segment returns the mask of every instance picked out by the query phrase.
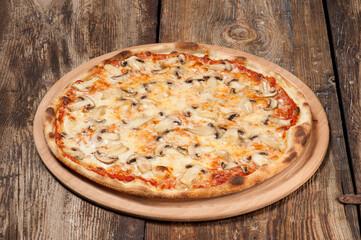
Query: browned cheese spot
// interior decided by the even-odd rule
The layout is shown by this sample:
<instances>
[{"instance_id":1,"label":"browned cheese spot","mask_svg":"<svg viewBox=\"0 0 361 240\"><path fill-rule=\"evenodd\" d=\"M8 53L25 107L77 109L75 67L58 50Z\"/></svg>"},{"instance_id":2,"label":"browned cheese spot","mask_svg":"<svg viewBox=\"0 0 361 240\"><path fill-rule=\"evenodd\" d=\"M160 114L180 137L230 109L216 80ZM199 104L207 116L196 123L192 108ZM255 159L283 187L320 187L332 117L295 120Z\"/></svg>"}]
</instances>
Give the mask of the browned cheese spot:
<instances>
[{"instance_id":1,"label":"browned cheese spot","mask_svg":"<svg viewBox=\"0 0 361 240\"><path fill-rule=\"evenodd\" d=\"M261 81L263 79L263 75L259 74L257 74L256 77L258 81Z\"/></svg>"},{"instance_id":2,"label":"browned cheese spot","mask_svg":"<svg viewBox=\"0 0 361 240\"><path fill-rule=\"evenodd\" d=\"M70 100L68 97L65 96L64 95L61 99L64 105L65 105L69 104Z\"/></svg>"},{"instance_id":3,"label":"browned cheese spot","mask_svg":"<svg viewBox=\"0 0 361 240\"><path fill-rule=\"evenodd\" d=\"M289 162L293 160L295 157L296 159L297 153L296 152L292 152L284 161L285 162Z\"/></svg>"},{"instance_id":4,"label":"browned cheese spot","mask_svg":"<svg viewBox=\"0 0 361 240\"><path fill-rule=\"evenodd\" d=\"M55 137L54 133L50 132L49 134L49 138L54 138Z\"/></svg>"},{"instance_id":5,"label":"browned cheese spot","mask_svg":"<svg viewBox=\"0 0 361 240\"><path fill-rule=\"evenodd\" d=\"M297 106L294 110L294 115L298 116L300 113L300 108L298 107Z\"/></svg>"},{"instance_id":6,"label":"browned cheese spot","mask_svg":"<svg viewBox=\"0 0 361 240\"><path fill-rule=\"evenodd\" d=\"M244 177L237 175L235 176L234 176L229 180L230 184L235 185L233 186L238 186L243 184L244 182Z\"/></svg>"},{"instance_id":7,"label":"browned cheese spot","mask_svg":"<svg viewBox=\"0 0 361 240\"><path fill-rule=\"evenodd\" d=\"M55 112L53 108L51 107L50 107L46 109L45 114L45 118L47 121L51 121L55 116Z\"/></svg>"},{"instance_id":8,"label":"browned cheese spot","mask_svg":"<svg viewBox=\"0 0 361 240\"><path fill-rule=\"evenodd\" d=\"M123 51L114 56L113 59L122 60L127 58L131 56L132 55L131 51L127 50Z\"/></svg>"},{"instance_id":9,"label":"browned cheese spot","mask_svg":"<svg viewBox=\"0 0 361 240\"><path fill-rule=\"evenodd\" d=\"M303 105L305 107L309 106L310 105L306 102L304 102Z\"/></svg>"},{"instance_id":10,"label":"browned cheese spot","mask_svg":"<svg viewBox=\"0 0 361 240\"><path fill-rule=\"evenodd\" d=\"M200 48L198 44L193 42L179 42L174 45L178 48L182 49L189 50L193 51L198 49Z\"/></svg>"},{"instance_id":11,"label":"browned cheese spot","mask_svg":"<svg viewBox=\"0 0 361 240\"><path fill-rule=\"evenodd\" d=\"M165 171L168 171L168 168L164 166L158 166L155 168L159 171L163 171L161 172Z\"/></svg>"},{"instance_id":12,"label":"browned cheese spot","mask_svg":"<svg viewBox=\"0 0 361 240\"><path fill-rule=\"evenodd\" d=\"M307 140L307 135L305 131L302 126L298 126L296 130L295 131L296 142L301 144L303 146L306 144Z\"/></svg>"},{"instance_id":13,"label":"browned cheese spot","mask_svg":"<svg viewBox=\"0 0 361 240\"><path fill-rule=\"evenodd\" d=\"M244 62L246 61L246 57L241 56L237 56L236 59L241 61Z\"/></svg>"}]
</instances>

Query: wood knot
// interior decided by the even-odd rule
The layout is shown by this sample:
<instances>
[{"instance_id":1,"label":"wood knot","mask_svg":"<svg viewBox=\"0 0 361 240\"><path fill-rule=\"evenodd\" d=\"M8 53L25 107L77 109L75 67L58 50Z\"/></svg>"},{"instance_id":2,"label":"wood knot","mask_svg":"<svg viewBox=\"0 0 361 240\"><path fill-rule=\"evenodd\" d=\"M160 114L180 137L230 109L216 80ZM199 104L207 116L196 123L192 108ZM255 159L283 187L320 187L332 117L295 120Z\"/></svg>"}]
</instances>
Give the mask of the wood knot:
<instances>
[{"instance_id":1,"label":"wood knot","mask_svg":"<svg viewBox=\"0 0 361 240\"><path fill-rule=\"evenodd\" d=\"M234 40L239 41L249 40L252 35L251 31L246 27L238 25L234 25L236 26L231 26L230 28L226 29L227 33L228 37Z\"/></svg>"}]
</instances>

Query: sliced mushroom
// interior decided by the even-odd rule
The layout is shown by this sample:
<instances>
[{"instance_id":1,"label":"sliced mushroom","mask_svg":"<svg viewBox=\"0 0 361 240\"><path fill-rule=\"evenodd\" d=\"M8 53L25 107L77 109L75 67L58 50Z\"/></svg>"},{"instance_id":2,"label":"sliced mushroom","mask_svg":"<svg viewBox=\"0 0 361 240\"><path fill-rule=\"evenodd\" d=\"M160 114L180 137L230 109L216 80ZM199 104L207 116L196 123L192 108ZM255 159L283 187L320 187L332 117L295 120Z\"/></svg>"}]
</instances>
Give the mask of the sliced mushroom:
<instances>
[{"instance_id":1,"label":"sliced mushroom","mask_svg":"<svg viewBox=\"0 0 361 240\"><path fill-rule=\"evenodd\" d=\"M141 59L135 56L133 56L127 59L123 62L123 65L126 65L133 69L137 71L141 71L144 70L144 60Z\"/></svg>"},{"instance_id":2,"label":"sliced mushroom","mask_svg":"<svg viewBox=\"0 0 361 240\"><path fill-rule=\"evenodd\" d=\"M233 128L231 128L226 131L222 137L222 138L228 142L235 144L238 144L239 140L240 140L239 135L239 133L237 129Z\"/></svg>"},{"instance_id":3,"label":"sliced mushroom","mask_svg":"<svg viewBox=\"0 0 361 240\"><path fill-rule=\"evenodd\" d=\"M182 65L185 64L187 59L186 58L184 54L179 54L178 57L179 61Z\"/></svg>"},{"instance_id":4,"label":"sliced mushroom","mask_svg":"<svg viewBox=\"0 0 361 240\"><path fill-rule=\"evenodd\" d=\"M226 170L235 168L239 166L237 162L236 162L232 156L229 151L225 150L223 150L216 153L218 154L218 155L224 159L224 160L221 164L222 168Z\"/></svg>"},{"instance_id":5,"label":"sliced mushroom","mask_svg":"<svg viewBox=\"0 0 361 240\"><path fill-rule=\"evenodd\" d=\"M144 83L143 86L144 90L149 93L151 92L151 87L157 82L151 81L153 82Z\"/></svg>"},{"instance_id":6,"label":"sliced mushroom","mask_svg":"<svg viewBox=\"0 0 361 240\"><path fill-rule=\"evenodd\" d=\"M186 79L185 82L189 84L196 82L204 82L205 80L204 76L202 75L194 75L196 76L192 76Z\"/></svg>"},{"instance_id":7,"label":"sliced mushroom","mask_svg":"<svg viewBox=\"0 0 361 240\"><path fill-rule=\"evenodd\" d=\"M262 119L262 124L264 125L268 125L270 117L270 115L267 115L263 121Z\"/></svg>"},{"instance_id":8,"label":"sliced mushroom","mask_svg":"<svg viewBox=\"0 0 361 240\"><path fill-rule=\"evenodd\" d=\"M138 107L139 109L140 104L138 100L132 97L124 96L120 97L118 100L127 102L129 104L133 107L137 109Z\"/></svg>"},{"instance_id":9,"label":"sliced mushroom","mask_svg":"<svg viewBox=\"0 0 361 240\"><path fill-rule=\"evenodd\" d=\"M169 115L167 118L170 120L176 125L180 126L182 123L181 119L176 116L172 115Z\"/></svg>"},{"instance_id":10,"label":"sliced mushroom","mask_svg":"<svg viewBox=\"0 0 361 240\"><path fill-rule=\"evenodd\" d=\"M191 117L194 111L195 110L191 107L188 107L183 110L183 114L187 117Z\"/></svg>"},{"instance_id":11,"label":"sliced mushroom","mask_svg":"<svg viewBox=\"0 0 361 240\"><path fill-rule=\"evenodd\" d=\"M189 154L188 153L188 151L186 147L181 146L177 146L176 150L182 154L185 155Z\"/></svg>"},{"instance_id":12,"label":"sliced mushroom","mask_svg":"<svg viewBox=\"0 0 361 240\"><path fill-rule=\"evenodd\" d=\"M260 134L259 137L260 141L264 144L270 147L278 150L282 150L281 142L279 138L274 135L267 132Z\"/></svg>"},{"instance_id":13,"label":"sliced mushroom","mask_svg":"<svg viewBox=\"0 0 361 240\"><path fill-rule=\"evenodd\" d=\"M168 118L164 119L158 123L156 124L154 128L157 133L161 133L165 131L174 127L174 123L168 119L166 119Z\"/></svg>"},{"instance_id":14,"label":"sliced mushroom","mask_svg":"<svg viewBox=\"0 0 361 240\"><path fill-rule=\"evenodd\" d=\"M189 145L188 150L189 155L194 159L198 159L202 154L206 154L214 152L216 150L213 147L209 146L205 146L201 147L198 143L193 143Z\"/></svg>"},{"instance_id":15,"label":"sliced mushroom","mask_svg":"<svg viewBox=\"0 0 361 240\"><path fill-rule=\"evenodd\" d=\"M73 84L72 86L76 88L78 91L85 92L89 91L94 83L100 79L97 77L95 77L91 79L86 81L79 81Z\"/></svg>"},{"instance_id":16,"label":"sliced mushroom","mask_svg":"<svg viewBox=\"0 0 361 240\"><path fill-rule=\"evenodd\" d=\"M218 87L218 83L217 79L213 76L211 77L210 77L207 81L205 85L205 90L210 93L213 94L214 94Z\"/></svg>"},{"instance_id":17,"label":"sliced mushroom","mask_svg":"<svg viewBox=\"0 0 361 240\"><path fill-rule=\"evenodd\" d=\"M216 134L217 131L216 131L215 127L213 127L209 125L205 125L201 126L196 126L192 128L188 129L187 130L192 133L199 136L207 136Z\"/></svg>"},{"instance_id":18,"label":"sliced mushroom","mask_svg":"<svg viewBox=\"0 0 361 240\"><path fill-rule=\"evenodd\" d=\"M98 123L103 123L107 120L104 118L104 114L105 116L107 106L106 105L102 105L100 106L99 106L93 109L92 114L92 116L90 118L93 122Z\"/></svg>"},{"instance_id":19,"label":"sliced mushroom","mask_svg":"<svg viewBox=\"0 0 361 240\"><path fill-rule=\"evenodd\" d=\"M139 127L149 121L153 118L153 116L141 115L141 116L136 118L129 121L126 126L129 128L135 129Z\"/></svg>"},{"instance_id":20,"label":"sliced mushroom","mask_svg":"<svg viewBox=\"0 0 361 240\"><path fill-rule=\"evenodd\" d=\"M267 107L264 108L264 110L269 111L274 109L277 108L278 104L278 101L277 100L273 98L269 98L268 100Z\"/></svg>"},{"instance_id":21,"label":"sliced mushroom","mask_svg":"<svg viewBox=\"0 0 361 240\"><path fill-rule=\"evenodd\" d=\"M239 102L239 106L245 115L249 115L250 114L253 112L253 109L251 101L248 99L244 100L243 100Z\"/></svg>"},{"instance_id":22,"label":"sliced mushroom","mask_svg":"<svg viewBox=\"0 0 361 240\"><path fill-rule=\"evenodd\" d=\"M229 85L234 82L238 82L239 80L236 78L228 78L224 80L224 84L227 86L231 86Z\"/></svg>"},{"instance_id":23,"label":"sliced mushroom","mask_svg":"<svg viewBox=\"0 0 361 240\"><path fill-rule=\"evenodd\" d=\"M190 187L193 181L193 180L197 178L202 169L200 166L196 165L193 166L187 169L180 180L180 182L181 182L187 186Z\"/></svg>"},{"instance_id":24,"label":"sliced mushroom","mask_svg":"<svg viewBox=\"0 0 361 240\"><path fill-rule=\"evenodd\" d=\"M171 148L174 146L170 143L163 143L159 144L155 149L154 152L156 156L164 156L166 150Z\"/></svg>"},{"instance_id":25,"label":"sliced mushroom","mask_svg":"<svg viewBox=\"0 0 361 240\"><path fill-rule=\"evenodd\" d=\"M154 176L156 176L156 177L161 179L166 177L168 175L169 171L169 169L165 166L159 165L154 167L152 173L153 171Z\"/></svg>"},{"instance_id":26,"label":"sliced mushroom","mask_svg":"<svg viewBox=\"0 0 361 240\"><path fill-rule=\"evenodd\" d=\"M215 70L220 71L224 70L227 71L231 71L232 69L232 65L227 61L223 61L219 64L214 64L209 66L209 68Z\"/></svg>"},{"instance_id":27,"label":"sliced mushroom","mask_svg":"<svg viewBox=\"0 0 361 240\"><path fill-rule=\"evenodd\" d=\"M199 117L206 118L210 119L215 120L218 118L218 114L215 112L204 110L199 110L201 111L197 111L196 113Z\"/></svg>"},{"instance_id":28,"label":"sliced mushroom","mask_svg":"<svg viewBox=\"0 0 361 240\"><path fill-rule=\"evenodd\" d=\"M197 159L201 156L199 155L201 154L197 153L196 148L200 147L199 146L199 144L197 143L194 143L190 144L188 148L188 152L191 157L195 159Z\"/></svg>"},{"instance_id":29,"label":"sliced mushroom","mask_svg":"<svg viewBox=\"0 0 361 240\"><path fill-rule=\"evenodd\" d=\"M163 67L160 66L159 68L151 71L151 73L156 74L162 74L167 72L170 70L168 68L161 66Z\"/></svg>"},{"instance_id":30,"label":"sliced mushroom","mask_svg":"<svg viewBox=\"0 0 361 240\"><path fill-rule=\"evenodd\" d=\"M216 129L217 133L216 131L216 139L221 138L228 130L229 129L223 126L217 126Z\"/></svg>"},{"instance_id":31,"label":"sliced mushroom","mask_svg":"<svg viewBox=\"0 0 361 240\"><path fill-rule=\"evenodd\" d=\"M259 137L259 135L251 133L248 137L249 139L249 140L253 141L255 139Z\"/></svg>"},{"instance_id":32,"label":"sliced mushroom","mask_svg":"<svg viewBox=\"0 0 361 240\"><path fill-rule=\"evenodd\" d=\"M166 67L175 65L179 63L179 59L176 57L171 57L173 58L169 58L161 61L160 64L163 68L167 68Z\"/></svg>"},{"instance_id":33,"label":"sliced mushroom","mask_svg":"<svg viewBox=\"0 0 361 240\"><path fill-rule=\"evenodd\" d=\"M140 157L138 159L137 157L136 164L138 168L141 173L145 173L151 171L152 169L152 161L151 163L152 158Z\"/></svg>"},{"instance_id":34,"label":"sliced mushroom","mask_svg":"<svg viewBox=\"0 0 361 240\"><path fill-rule=\"evenodd\" d=\"M68 106L68 109L69 107L70 111L74 111L86 109L87 110L91 109L95 107L95 103L94 102L90 97L82 95L83 96L79 96L77 100Z\"/></svg>"},{"instance_id":35,"label":"sliced mushroom","mask_svg":"<svg viewBox=\"0 0 361 240\"><path fill-rule=\"evenodd\" d=\"M124 73L122 73L111 77L111 79L117 82L124 81L126 77L130 75L129 73L131 72L128 70Z\"/></svg>"},{"instance_id":36,"label":"sliced mushroom","mask_svg":"<svg viewBox=\"0 0 361 240\"><path fill-rule=\"evenodd\" d=\"M231 91L232 94L236 93L245 88L245 85L240 83L238 79L234 78L229 78L224 80L225 85L226 85L232 88Z\"/></svg>"},{"instance_id":37,"label":"sliced mushroom","mask_svg":"<svg viewBox=\"0 0 361 240\"><path fill-rule=\"evenodd\" d=\"M225 119L230 120L228 121L233 121L235 118L239 116L240 115L236 112L231 112L225 115Z\"/></svg>"},{"instance_id":38,"label":"sliced mushroom","mask_svg":"<svg viewBox=\"0 0 361 240\"><path fill-rule=\"evenodd\" d=\"M163 67L160 66L156 63L148 61L144 62L144 70L150 72L154 73L155 72L159 72L163 70Z\"/></svg>"},{"instance_id":39,"label":"sliced mushroom","mask_svg":"<svg viewBox=\"0 0 361 240\"><path fill-rule=\"evenodd\" d=\"M63 118L62 130L66 137L69 134L73 133L76 127L76 122L71 119L68 115L65 115Z\"/></svg>"},{"instance_id":40,"label":"sliced mushroom","mask_svg":"<svg viewBox=\"0 0 361 240\"><path fill-rule=\"evenodd\" d=\"M186 58L183 54L179 54L177 57L169 58L162 61L161 60L161 65L162 67L166 67L176 65L182 64L183 66L184 62L185 64Z\"/></svg>"},{"instance_id":41,"label":"sliced mushroom","mask_svg":"<svg viewBox=\"0 0 361 240\"><path fill-rule=\"evenodd\" d=\"M170 87L170 86L174 86L175 85L174 81L170 80L166 80L166 84Z\"/></svg>"},{"instance_id":42,"label":"sliced mushroom","mask_svg":"<svg viewBox=\"0 0 361 240\"><path fill-rule=\"evenodd\" d=\"M109 89L102 91L102 95L101 100L107 100L112 99L110 100L118 99L118 97L123 95L123 93L120 89L116 88L109 88Z\"/></svg>"},{"instance_id":43,"label":"sliced mushroom","mask_svg":"<svg viewBox=\"0 0 361 240\"><path fill-rule=\"evenodd\" d=\"M181 125L182 122L181 121L178 117L174 116L169 116L167 117L156 124L154 128L157 133L161 133L165 131L173 128L177 126Z\"/></svg>"},{"instance_id":44,"label":"sliced mushroom","mask_svg":"<svg viewBox=\"0 0 361 240\"><path fill-rule=\"evenodd\" d=\"M74 147L70 147L72 148L64 148L62 149L63 151L64 152L72 157L77 160L82 160L85 156L84 152L79 149L80 148Z\"/></svg>"},{"instance_id":45,"label":"sliced mushroom","mask_svg":"<svg viewBox=\"0 0 361 240\"><path fill-rule=\"evenodd\" d=\"M270 122L276 125L283 126L289 126L291 124L291 120L290 119L286 120L274 117L269 117L269 122Z\"/></svg>"},{"instance_id":46,"label":"sliced mushroom","mask_svg":"<svg viewBox=\"0 0 361 240\"><path fill-rule=\"evenodd\" d=\"M140 102L140 106L143 111L144 114L148 116L154 116L158 113L158 109L157 107L158 103L155 101L148 99L142 99Z\"/></svg>"},{"instance_id":47,"label":"sliced mushroom","mask_svg":"<svg viewBox=\"0 0 361 240\"><path fill-rule=\"evenodd\" d=\"M238 163L233 161L234 162L229 162L227 163L223 162L221 163L221 167L225 170L233 169L239 167L239 164Z\"/></svg>"},{"instance_id":48,"label":"sliced mushroom","mask_svg":"<svg viewBox=\"0 0 361 240\"><path fill-rule=\"evenodd\" d=\"M105 141L103 140L111 141L115 141L120 140L120 135L117 133L110 133L107 128L100 128L96 130L93 136L94 141Z\"/></svg>"},{"instance_id":49,"label":"sliced mushroom","mask_svg":"<svg viewBox=\"0 0 361 240\"><path fill-rule=\"evenodd\" d=\"M120 88L125 94L127 96L133 96L138 94L139 93L135 90L130 88Z\"/></svg>"},{"instance_id":50,"label":"sliced mushroom","mask_svg":"<svg viewBox=\"0 0 361 240\"><path fill-rule=\"evenodd\" d=\"M234 160L232 156L229 151L225 150L220 150L222 151L218 151L217 154L219 156L223 158L225 163L233 162Z\"/></svg>"},{"instance_id":51,"label":"sliced mushroom","mask_svg":"<svg viewBox=\"0 0 361 240\"><path fill-rule=\"evenodd\" d=\"M262 81L259 86L259 89L264 97L272 97L276 96L278 92L277 91L276 89L270 87L270 83L267 81Z\"/></svg>"},{"instance_id":52,"label":"sliced mushroom","mask_svg":"<svg viewBox=\"0 0 361 240\"><path fill-rule=\"evenodd\" d=\"M252 156L252 161L256 164L260 166L267 164L271 163L270 162L269 158L265 155L262 155L258 153L254 153Z\"/></svg>"},{"instance_id":53,"label":"sliced mushroom","mask_svg":"<svg viewBox=\"0 0 361 240\"><path fill-rule=\"evenodd\" d=\"M213 74L208 74L203 76L204 79L207 80L210 78L214 77L215 79L219 81L223 80L223 78L221 74L217 73L211 73Z\"/></svg>"},{"instance_id":54,"label":"sliced mushroom","mask_svg":"<svg viewBox=\"0 0 361 240\"><path fill-rule=\"evenodd\" d=\"M204 154L206 154L211 153L215 151L215 148L214 148L210 146L201 146L197 148L196 147L196 152L201 155Z\"/></svg>"},{"instance_id":55,"label":"sliced mushroom","mask_svg":"<svg viewBox=\"0 0 361 240\"><path fill-rule=\"evenodd\" d=\"M243 165L241 167L242 171L246 174L248 173L248 167Z\"/></svg>"},{"instance_id":56,"label":"sliced mushroom","mask_svg":"<svg viewBox=\"0 0 361 240\"><path fill-rule=\"evenodd\" d=\"M196 94L200 94L204 93L205 89L204 84L202 84L202 83L198 81L194 81L193 84L193 91L194 89Z\"/></svg>"},{"instance_id":57,"label":"sliced mushroom","mask_svg":"<svg viewBox=\"0 0 361 240\"><path fill-rule=\"evenodd\" d=\"M109 72L110 76L122 75L122 73L121 69L109 64L105 64L107 65L104 65L104 68L107 72L108 74Z\"/></svg>"},{"instance_id":58,"label":"sliced mushroom","mask_svg":"<svg viewBox=\"0 0 361 240\"><path fill-rule=\"evenodd\" d=\"M172 67L170 70L170 75L177 79L180 79L183 74L183 70L181 69L179 68L181 67Z\"/></svg>"},{"instance_id":59,"label":"sliced mushroom","mask_svg":"<svg viewBox=\"0 0 361 240\"><path fill-rule=\"evenodd\" d=\"M137 153L133 153L135 154L131 154L127 159L126 162L127 164L131 164L138 161L140 159L147 159L144 155Z\"/></svg>"},{"instance_id":60,"label":"sliced mushroom","mask_svg":"<svg viewBox=\"0 0 361 240\"><path fill-rule=\"evenodd\" d=\"M113 163L119 159L118 156L128 151L130 149L123 144L120 142L108 149L101 149L103 148L97 149L97 150L94 154L95 158L104 163L109 164Z\"/></svg>"}]
</instances>

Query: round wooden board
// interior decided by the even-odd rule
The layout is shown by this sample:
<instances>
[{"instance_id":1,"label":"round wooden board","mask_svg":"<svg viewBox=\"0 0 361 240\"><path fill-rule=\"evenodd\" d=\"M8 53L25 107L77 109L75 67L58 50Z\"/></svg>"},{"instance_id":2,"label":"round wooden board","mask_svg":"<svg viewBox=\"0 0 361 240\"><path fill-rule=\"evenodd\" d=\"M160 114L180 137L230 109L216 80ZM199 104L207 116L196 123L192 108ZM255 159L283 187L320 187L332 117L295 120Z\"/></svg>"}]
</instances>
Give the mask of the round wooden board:
<instances>
[{"instance_id":1,"label":"round wooden board","mask_svg":"<svg viewBox=\"0 0 361 240\"><path fill-rule=\"evenodd\" d=\"M34 138L37 149L44 163L54 176L72 191L93 202L109 209L147 218L171 221L197 221L221 219L251 212L269 205L285 197L294 191L307 181L316 171L322 162L327 150L329 138L329 128L326 115L318 99L308 87L299 79L284 69L268 61L250 54L232 49L208 45L203 45L211 50L232 55L243 56L281 75L301 91L305 96L311 107L313 122L313 126L311 138L305 152L295 161L279 174L264 182L241 192L221 197L189 201L148 200L122 194L113 190L106 188L83 177L62 165L52 154L46 143L43 132L42 117L45 110L52 100L70 82L76 77L98 63L113 56L122 51L159 45L160 44L150 44L116 51L96 58L78 67L61 78L47 93L38 107L34 122Z\"/></svg>"}]
</instances>

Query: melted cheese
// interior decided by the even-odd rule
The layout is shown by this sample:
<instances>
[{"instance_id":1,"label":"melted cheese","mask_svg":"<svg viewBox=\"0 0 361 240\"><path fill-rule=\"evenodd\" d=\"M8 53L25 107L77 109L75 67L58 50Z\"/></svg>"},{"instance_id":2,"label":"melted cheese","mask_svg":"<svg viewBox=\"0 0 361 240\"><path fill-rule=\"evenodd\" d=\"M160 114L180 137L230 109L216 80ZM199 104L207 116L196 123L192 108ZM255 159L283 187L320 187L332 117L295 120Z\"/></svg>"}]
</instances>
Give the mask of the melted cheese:
<instances>
[{"instance_id":1,"label":"melted cheese","mask_svg":"<svg viewBox=\"0 0 361 240\"><path fill-rule=\"evenodd\" d=\"M132 174L162 182L157 177L160 173L153 171L159 166L166 167L177 180L186 175L186 180L177 181L178 186L188 188L194 179L187 176L194 172L198 174L201 169L222 169L221 162L226 160L219 153L226 151L235 162L228 164L229 169L248 163L244 159L260 150L267 151L268 156L256 155L255 163L259 165L268 164L283 152L281 145L286 145L284 131L278 129L279 125L267 121L271 113L265 110L268 101L259 92L259 87L254 85L249 77L231 64L227 65L228 71L221 63L216 66L208 65L197 65L195 60L180 61L176 56L157 65L150 59L139 60L131 56L126 67L118 67L108 64L103 67L104 71L94 78L80 83L74 83L76 96L90 97L95 105L90 109L86 105L79 108L65 109L65 115L59 129L68 135L61 140L67 150L75 146L86 155L81 162L104 168L119 166L124 171L131 170ZM128 150L118 153L115 163L106 164L96 159L94 155L99 149L107 149L108 152L117 147L117 141L96 139L93 135L101 129L120 136L120 141ZM158 157L154 155L155 148L166 141L172 145ZM126 162L133 153L153 157L148 159L142 158L142 163ZM233 120L225 117L233 112L238 114ZM111 78L125 74L120 80ZM206 173L203 178L211 178ZM192 166L198 166L191 171ZM198 127L198 131L191 130ZM207 130L207 134L200 133ZM205 126L203 130L200 126Z\"/></svg>"}]
</instances>

